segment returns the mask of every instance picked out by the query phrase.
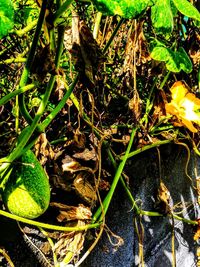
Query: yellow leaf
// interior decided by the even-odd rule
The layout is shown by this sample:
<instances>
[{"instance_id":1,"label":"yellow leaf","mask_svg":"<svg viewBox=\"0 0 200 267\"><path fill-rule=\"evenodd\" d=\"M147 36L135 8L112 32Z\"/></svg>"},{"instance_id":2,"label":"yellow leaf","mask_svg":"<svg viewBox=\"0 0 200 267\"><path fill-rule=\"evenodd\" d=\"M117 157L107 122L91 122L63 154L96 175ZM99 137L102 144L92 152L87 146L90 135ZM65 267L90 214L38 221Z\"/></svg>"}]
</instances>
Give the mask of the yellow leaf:
<instances>
[{"instance_id":1,"label":"yellow leaf","mask_svg":"<svg viewBox=\"0 0 200 267\"><path fill-rule=\"evenodd\" d=\"M178 124L187 127L190 131L194 133L198 131L193 124L194 123L200 125L200 99L197 98L193 93L189 93L188 90L187 85L183 82L179 81L174 83L170 90L172 95L172 99L170 103L165 104L166 113L172 115L173 115L177 118L178 122Z\"/></svg>"}]
</instances>

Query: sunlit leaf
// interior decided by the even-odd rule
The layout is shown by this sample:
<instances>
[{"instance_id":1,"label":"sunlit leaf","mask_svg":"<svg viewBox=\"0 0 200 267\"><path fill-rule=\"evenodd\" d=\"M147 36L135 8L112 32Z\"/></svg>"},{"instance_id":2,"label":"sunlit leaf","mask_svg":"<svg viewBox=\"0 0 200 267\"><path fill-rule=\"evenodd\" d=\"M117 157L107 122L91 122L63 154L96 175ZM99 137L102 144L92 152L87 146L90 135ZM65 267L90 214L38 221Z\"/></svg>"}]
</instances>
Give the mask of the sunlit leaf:
<instances>
[{"instance_id":1,"label":"sunlit leaf","mask_svg":"<svg viewBox=\"0 0 200 267\"><path fill-rule=\"evenodd\" d=\"M114 15L120 15L121 17L128 18L135 18L142 14L146 9L147 7L152 5L152 1L150 0L103 0L92 0L92 2L99 11L103 13L103 15L113 16Z\"/></svg>"},{"instance_id":2,"label":"sunlit leaf","mask_svg":"<svg viewBox=\"0 0 200 267\"><path fill-rule=\"evenodd\" d=\"M0 0L0 39L8 34L9 31L13 28L14 24L14 11L13 6L11 0Z\"/></svg>"},{"instance_id":3,"label":"sunlit leaf","mask_svg":"<svg viewBox=\"0 0 200 267\"><path fill-rule=\"evenodd\" d=\"M174 115L177 119L177 121L180 126L184 126L194 133L198 131L196 127L192 124L194 123L198 124L200 127L200 99L195 96L194 94L189 92L185 83L184 83L180 81L174 83L174 85L170 88L172 98L171 102L166 104L165 106L166 112L167 114Z\"/></svg>"},{"instance_id":4,"label":"sunlit leaf","mask_svg":"<svg viewBox=\"0 0 200 267\"><path fill-rule=\"evenodd\" d=\"M188 55L185 50L181 47L180 47L177 52L176 55L177 55L180 66L180 70L181 69L187 73L190 73L192 70L193 66L191 61Z\"/></svg>"},{"instance_id":5,"label":"sunlit leaf","mask_svg":"<svg viewBox=\"0 0 200 267\"><path fill-rule=\"evenodd\" d=\"M200 14L199 12L189 1L185 0L173 0L174 3L176 7L179 11L181 13L186 16L197 20L200 21Z\"/></svg>"},{"instance_id":6,"label":"sunlit leaf","mask_svg":"<svg viewBox=\"0 0 200 267\"><path fill-rule=\"evenodd\" d=\"M163 1L157 0L155 3L155 5L151 7L151 17L152 23L155 29L158 34L163 34L165 37L169 37L173 30L173 16L170 3L170 0L161 0Z\"/></svg>"},{"instance_id":7,"label":"sunlit leaf","mask_svg":"<svg viewBox=\"0 0 200 267\"><path fill-rule=\"evenodd\" d=\"M169 48L162 46L155 46L152 50L151 54L150 55L154 60L163 61L166 63L166 67L169 71L174 72L179 72L182 70L186 72L186 73L190 73L192 70L192 63L189 57L185 51L182 47L177 50L179 51L173 51Z\"/></svg>"}]
</instances>

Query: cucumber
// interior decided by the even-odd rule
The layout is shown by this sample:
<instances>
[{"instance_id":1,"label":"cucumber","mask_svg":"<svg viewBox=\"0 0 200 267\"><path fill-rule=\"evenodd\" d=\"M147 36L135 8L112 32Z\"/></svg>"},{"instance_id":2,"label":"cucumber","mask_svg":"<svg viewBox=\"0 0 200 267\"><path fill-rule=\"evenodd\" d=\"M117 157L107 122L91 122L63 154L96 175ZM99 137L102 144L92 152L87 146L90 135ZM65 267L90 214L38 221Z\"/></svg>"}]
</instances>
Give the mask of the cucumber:
<instances>
[{"instance_id":1,"label":"cucumber","mask_svg":"<svg viewBox=\"0 0 200 267\"><path fill-rule=\"evenodd\" d=\"M49 206L50 198L50 187L47 174L46 173L34 154L30 149L21 156L21 157L14 165L11 173L9 179L6 184L2 194L2 198L8 210L12 213L19 216L30 219L34 219L38 217L44 213Z\"/></svg>"}]
</instances>

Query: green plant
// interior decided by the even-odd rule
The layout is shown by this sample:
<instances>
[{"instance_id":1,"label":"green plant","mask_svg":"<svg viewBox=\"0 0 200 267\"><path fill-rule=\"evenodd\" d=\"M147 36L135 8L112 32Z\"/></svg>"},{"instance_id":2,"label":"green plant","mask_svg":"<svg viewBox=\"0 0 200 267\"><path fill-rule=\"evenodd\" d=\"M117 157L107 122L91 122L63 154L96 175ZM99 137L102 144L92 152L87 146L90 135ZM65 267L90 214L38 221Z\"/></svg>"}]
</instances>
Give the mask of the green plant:
<instances>
[{"instance_id":1,"label":"green plant","mask_svg":"<svg viewBox=\"0 0 200 267\"><path fill-rule=\"evenodd\" d=\"M200 16L198 10L188 0L146 0L130 1L126 0L60 1L26 1L26 5L16 0L13 5L8 1L0 1L3 15L0 26L1 49L0 53L1 97L0 102L1 126L0 143L0 176L1 186L4 190L3 197L7 207L13 214L0 209L0 215L22 222L47 229L73 232L57 241L69 252L54 250L53 260L49 259L56 267L73 262L78 267L93 249L102 234L113 197L119 184L123 187L133 208L135 226L139 239L141 264L143 264L142 240L143 234L137 226L142 224L143 216L160 216L163 220L174 219L193 225L198 225L197 219L188 219L175 213L173 207L169 207L167 198L163 200L166 210L157 211L152 207L151 211L143 210L128 185L125 166L128 160L145 151L171 143L184 147L189 154L185 168L185 176L189 178L187 170L192 148L199 156L199 127L200 121L198 91L200 72L198 53L198 45ZM50 195L47 182L41 189L39 181L46 177L30 149L35 150L39 155L39 159L48 171L53 194L56 201L49 210L57 207L59 226L28 219L41 215L48 207ZM86 229L96 228L95 242L77 263L75 258L81 251ZM57 203L60 199L60 191L75 201L73 206L63 199L63 203ZM17 204L23 198L29 202L28 208L18 209ZM47 238L53 249L54 245L47 232ZM69 220L74 220L75 226L68 225ZM68 236L76 234L72 241L68 240ZM79 208L86 208L86 213L79 212ZM35 209L27 209L33 204ZM61 227L60 222L67 224ZM32 191L37 198L32 197ZM21 178L22 185L18 186ZM42 175L38 175L37 168Z\"/></svg>"}]
</instances>

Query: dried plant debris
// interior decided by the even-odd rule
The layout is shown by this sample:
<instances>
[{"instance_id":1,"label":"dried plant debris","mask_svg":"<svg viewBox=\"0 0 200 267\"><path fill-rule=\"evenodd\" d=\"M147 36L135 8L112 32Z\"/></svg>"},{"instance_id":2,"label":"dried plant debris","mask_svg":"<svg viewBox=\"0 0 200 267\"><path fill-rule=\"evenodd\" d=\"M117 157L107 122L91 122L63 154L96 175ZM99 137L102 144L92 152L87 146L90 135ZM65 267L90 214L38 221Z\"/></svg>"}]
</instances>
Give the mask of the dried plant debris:
<instances>
[{"instance_id":1,"label":"dried plant debris","mask_svg":"<svg viewBox=\"0 0 200 267\"><path fill-rule=\"evenodd\" d=\"M163 182L161 181L159 186L156 198L155 207L160 212L165 215L171 213L170 200L170 193L169 191Z\"/></svg>"},{"instance_id":2,"label":"dried plant debris","mask_svg":"<svg viewBox=\"0 0 200 267\"><path fill-rule=\"evenodd\" d=\"M76 177L73 183L74 188L76 193L87 203L92 206L94 206L95 202L97 201L97 197L96 193L95 186L92 185L92 182L94 185L94 176L87 172L83 171L81 171Z\"/></svg>"},{"instance_id":3,"label":"dried plant debris","mask_svg":"<svg viewBox=\"0 0 200 267\"><path fill-rule=\"evenodd\" d=\"M78 258L81 251L82 251L85 238L85 232L81 231L80 232L76 231L76 232L63 233L59 236L58 240L55 244L53 250L56 255L57 255L58 261L63 263L66 264L74 262L76 262ZM78 220L78 222L73 224L73 226L84 226L85 224L85 222L81 220Z\"/></svg>"},{"instance_id":4,"label":"dried plant debris","mask_svg":"<svg viewBox=\"0 0 200 267\"><path fill-rule=\"evenodd\" d=\"M49 160L53 160L54 158L54 152L47 139L45 133L42 133L37 140L37 142L35 144L35 153L39 160L42 165L46 165L44 164Z\"/></svg>"},{"instance_id":5,"label":"dried plant debris","mask_svg":"<svg viewBox=\"0 0 200 267\"><path fill-rule=\"evenodd\" d=\"M77 220L91 220L92 216L92 213L90 208L83 205L84 204L79 204L77 207L73 206L67 206L69 205L53 202L49 204L51 205L51 206L56 208L59 209L59 215L57 216L57 220L60 222L67 222Z\"/></svg>"}]
</instances>

